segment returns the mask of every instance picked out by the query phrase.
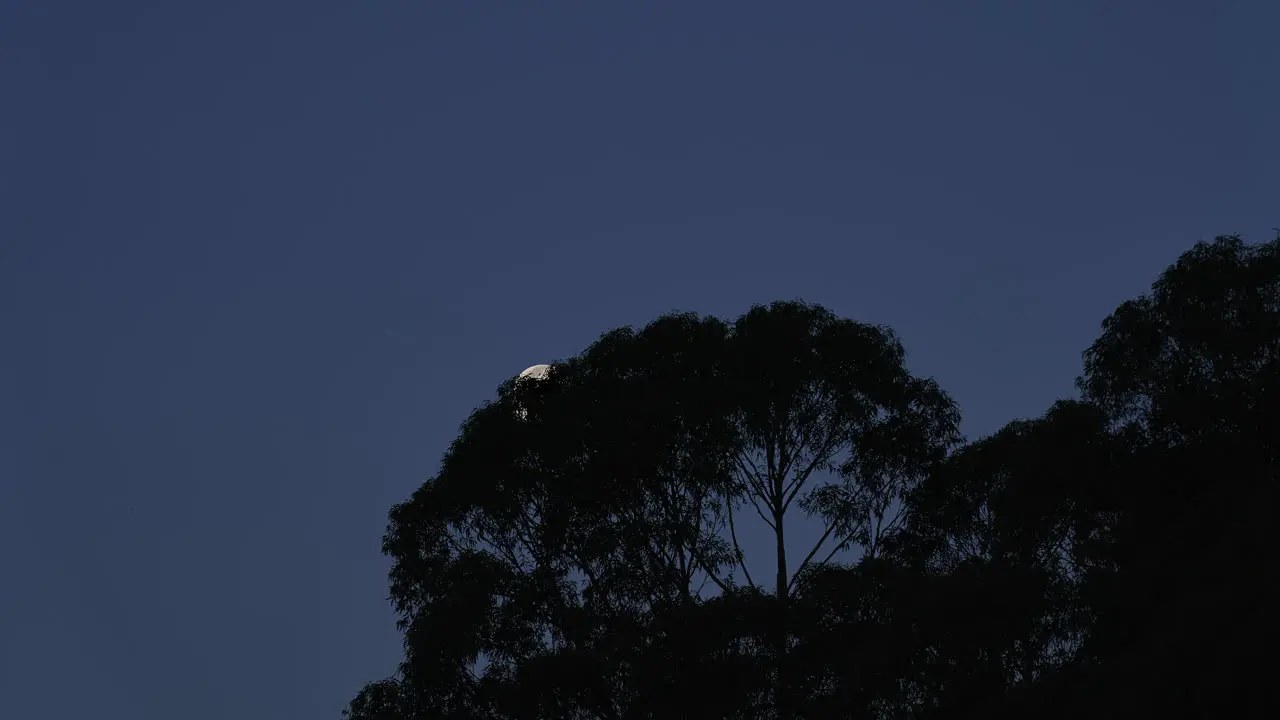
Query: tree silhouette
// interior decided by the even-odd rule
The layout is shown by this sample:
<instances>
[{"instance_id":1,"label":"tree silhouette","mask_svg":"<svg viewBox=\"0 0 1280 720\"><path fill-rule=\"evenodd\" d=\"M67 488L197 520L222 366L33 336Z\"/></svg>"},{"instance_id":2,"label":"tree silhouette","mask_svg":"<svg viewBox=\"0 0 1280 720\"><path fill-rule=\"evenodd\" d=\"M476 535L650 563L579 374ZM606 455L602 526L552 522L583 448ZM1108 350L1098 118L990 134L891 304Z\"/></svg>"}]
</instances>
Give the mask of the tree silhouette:
<instances>
[{"instance_id":1,"label":"tree silhouette","mask_svg":"<svg viewBox=\"0 0 1280 720\"><path fill-rule=\"evenodd\" d=\"M423 717L629 717L663 699L677 697L684 708L699 676L719 677L740 689L716 702L722 713L750 716L766 704L787 710L790 598L807 572L830 559L819 551L878 541L871 523L956 440L957 412L938 386L906 373L901 346L889 331L839 318L818 306L791 301L753 308L732 324L690 315L666 315L638 332L624 329L608 333L579 356L558 364L544 381L510 381L466 422L435 477L393 510L383 549L394 559L391 590L407 640L396 694L374 684L349 709L352 716L400 697ZM774 587L756 584L737 538L734 515L750 507L776 536ZM788 568L784 517L795 506L822 517L827 531L795 572ZM839 474L836 482L816 483L826 470ZM707 632L676 631L693 623Z\"/></svg>"},{"instance_id":2,"label":"tree silhouette","mask_svg":"<svg viewBox=\"0 0 1280 720\"><path fill-rule=\"evenodd\" d=\"M1085 355L1078 399L1059 401L1038 418L1013 421L991 436L958 448L958 410L937 384L906 372L903 349L890 330L843 319L821 307L796 301L754 307L732 322L688 314L669 314L638 330L615 329L540 380L512 379L467 419L436 474L391 513L383 548L392 557L391 594L405 637L405 658L394 678L367 685L345 711L352 720L451 718L876 718L1213 716L1272 703L1268 684L1246 680L1276 635L1274 539L1280 397L1280 239L1253 247L1232 236L1197 245L1159 276L1150 293L1116 308ZM821 522L822 536L793 568L785 521L797 511ZM738 533L748 516L764 524L774 540L769 558L747 558Z\"/></svg>"},{"instance_id":3,"label":"tree silhouette","mask_svg":"<svg viewBox=\"0 0 1280 720\"><path fill-rule=\"evenodd\" d=\"M1259 611L1276 587L1270 526L1276 504L1278 413L1280 409L1280 239L1250 247L1235 235L1196 245L1160 276L1150 294L1124 304L1106 320L1102 337L1085 353L1085 373L1078 383L1085 396L1108 410L1118 430L1128 438L1132 456L1126 482L1116 486L1107 501L1119 520L1113 558L1121 570L1095 601L1099 615L1094 654L1109 670L1101 677L1119 704L1136 705L1147 692L1177 712L1220 714L1226 702L1251 697L1242 679L1266 650L1260 639L1276 630L1275 621Z\"/></svg>"},{"instance_id":4,"label":"tree silhouette","mask_svg":"<svg viewBox=\"0 0 1280 720\"><path fill-rule=\"evenodd\" d=\"M1274 517L1280 334L1280 240L1251 247L1232 235L1196 245L1160 276L1149 294L1121 305L1104 323L1102 336L1085 352L1085 372L1078 382L1084 403L1071 412L1087 424L1064 425L1061 404L1040 422L1060 426L1048 444L998 451L1001 471L981 470L980 478L1002 478L1005 465L1026 450L1037 491L1008 507L1023 528L1041 526L1049 518L1070 528L1069 610L1085 623L1072 626L1074 651L1031 682L1016 683L987 702L984 713L1012 717L1116 717L1169 714L1185 717L1230 716L1232 708L1275 707L1265 685L1248 681L1257 659L1269 654L1261 638L1277 634L1274 618L1260 610L1276 597L1270 522ZM967 495L964 483L953 483L918 508L926 539L946 522L924 523L929 507L944 507ZM1026 423L1014 423L997 435L957 454L956 461L983 445L1025 431ZM1057 496L1061 504L1047 515L1045 499Z\"/></svg>"}]
</instances>

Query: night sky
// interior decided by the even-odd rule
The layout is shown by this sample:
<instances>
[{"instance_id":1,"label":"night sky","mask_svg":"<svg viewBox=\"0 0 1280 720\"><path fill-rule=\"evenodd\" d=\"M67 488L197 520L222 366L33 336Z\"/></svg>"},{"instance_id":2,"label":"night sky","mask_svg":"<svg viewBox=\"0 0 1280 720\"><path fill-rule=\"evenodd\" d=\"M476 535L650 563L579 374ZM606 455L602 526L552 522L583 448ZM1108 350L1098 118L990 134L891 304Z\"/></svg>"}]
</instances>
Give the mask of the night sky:
<instances>
[{"instance_id":1,"label":"night sky","mask_svg":"<svg viewBox=\"0 0 1280 720\"><path fill-rule=\"evenodd\" d=\"M1280 4L1273 0L990 2L593 2L0 0L0 714L16 719L334 718L364 682L390 675L401 654L378 547L388 509L431 475L465 415L524 367L577 354L602 332L678 309L734 318L753 303L801 297L860 321L889 324L902 335L913 371L936 377L965 410L964 432L975 438L1066 396L1104 316L1197 241L1233 231L1264 242L1280 222Z\"/></svg>"}]
</instances>

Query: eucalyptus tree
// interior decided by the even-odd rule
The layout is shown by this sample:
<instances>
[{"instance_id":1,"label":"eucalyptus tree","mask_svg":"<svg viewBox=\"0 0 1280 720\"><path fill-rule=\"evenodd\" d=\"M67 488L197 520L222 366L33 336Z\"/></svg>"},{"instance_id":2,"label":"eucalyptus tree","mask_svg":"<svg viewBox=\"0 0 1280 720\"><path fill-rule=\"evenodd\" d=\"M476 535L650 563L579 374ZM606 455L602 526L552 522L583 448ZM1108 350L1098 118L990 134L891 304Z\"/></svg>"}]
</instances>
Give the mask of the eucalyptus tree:
<instances>
[{"instance_id":1,"label":"eucalyptus tree","mask_svg":"<svg viewBox=\"0 0 1280 720\"><path fill-rule=\"evenodd\" d=\"M862 324L799 301L754 307L732 322L686 314L669 314L638 330L616 329L535 381L512 379L468 418L434 476L392 512L383 550L392 557L391 592L405 636L405 659L395 677L366 686L347 711L356 720L409 718L908 717L1104 714L1136 709L1159 687L1191 690L1165 709L1217 707L1207 687L1231 685L1241 662L1197 663L1203 657L1233 658L1223 642L1252 643L1276 629L1256 600L1278 584L1267 556L1280 464L1280 241L1251 247L1231 236L1195 246L1161 276L1149 294L1117 308L1086 355L1081 397L956 451L958 411L936 384L906 371L902 346L889 329ZM746 516L768 530L768 557L747 557L742 540ZM798 515L820 523L817 543L797 549L787 521ZM851 547L863 554L854 567L832 562Z\"/></svg>"},{"instance_id":2,"label":"eucalyptus tree","mask_svg":"<svg viewBox=\"0 0 1280 720\"><path fill-rule=\"evenodd\" d=\"M1108 556L1116 517L1099 501L1114 483L1124 481L1127 468L1125 440L1111 432L1108 416L1097 406L1081 401L1059 401L1038 419L1012 421L999 431L956 451L909 494L911 517L905 530L894 537L887 554L901 564L896 577L918 590L897 595L898 608L909 609L918 630L917 645L925 650L902 676L912 680L927 705L959 711L969 703L985 703L1009 690L1037 683L1075 661L1093 623L1092 609L1085 598L1087 587L1115 569Z\"/></svg>"},{"instance_id":3,"label":"eucalyptus tree","mask_svg":"<svg viewBox=\"0 0 1280 720\"><path fill-rule=\"evenodd\" d=\"M1280 633L1273 618L1260 609L1277 599L1270 588L1280 586L1274 564L1274 512L1280 468L1280 239L1249 245L1238 236L1225 236L1195 245L1159 276L1149 293L1119 306L1104 322L1102 335L1085 353L1085 371L1078 384L1084 396L1107 410L1117 429L1128 437L1134 460L1125 481L1114 485L1104 498L1119 520L1110 556L1119 569L1110 583L1098 587L1093 597L1099 617L1090 653L1100 669L1084 682L1107 690L1114 704L1143 705L1143 695L1159 688L1177 688L1160 694L1177 713L1220 714L1233 697L1260 700L1266 688L1241 680L1252 673L1253 660L1272 653L1262 638Z\"/></svg>"},{"instance_id":4,"label":"eucalyptus tree","mask_svg":"<svg viewBox=\"0 0 1280 720\"><path fill-rule=\"evenodd\" d=\"M1280 239L1255 246L1231 235L1192 247L1158 277L1148 294L1122 304L1103 322L1102 334L1085 353L1080 400L1060 403L1041 419L1013 422L997 434L958 451L911 494L912 522L895 540L894 555L948 584L947 602L972 607L960 583L965 576L982 577L1003 596L977 605L1000 607L998 619L974 613L966 627L980 633L979 655L946 653L949 664L974 679L984 657L1000 657L1007 679L986 686L981 715L993 717L1122 717L1140 714L1212 716L1266 704L1268 689L1249 680L1258 659L1272 654L1265 640L1279 632L1268 607L1280 582L1272 563L1280 426ZM932 685L931 698L945 703L957 683L950 673L917 661L911 666ZM950 626L953 640L960 625L946 622L942 607L919 614ZM1032 662L1019 669L1023 648ZM899 613L912 603L897 600Z\"/></svg>"},{"instance_id":5,"label":"eucalyptus tree","mask_svg":"<svg viewBox=\"0 0 1280 720\"><path fill-rule=\"evenodd\" d=\"M936 384L906 371L902 346L890 330L843 319L818 306L788 301L755 307L732 323L688 314L665 315L638 331L626 328L607 333L580 355L554 364L541 380L511 379L467 420L436 475L392 511L383 550L393 558L391 593L405 636L405 659L395 679L367 686L348 711L353 718L396 717L659 717L694 711L725 717L791 716L787 655L795 639L788 622L806 577L852 544L877 553L889 507L957 441L958 412ZM734 515L754 511L772 534L772 586L751 576ZM787 516L798 511L818 518L825 531L797 568L788 567Z\"/></svg>"},{"instance_id":6,"label":"eucalyptus tree","mask_svg":"<svg viewBox=\"0 0 1280 720\"><path fill-rule=\"evenodd\" d=\"M743 574L754 587L732 523L735 507L750 506L773 535L775 619L773 654L775 665L775 700L779 717L791 717L794 703L787 690L800 681L788 675L787 654L794 637L787 619L794 614L790 596L816 568L823 566L839 551L856 544L873 555L887 530L884 519L897 500L958 440L958 413L952 401L933 381L914 377L906 368L904 349L891 330L838 317L823 307L796 302L783 302L754 307L734 323L728 364L737 440L733 455L736 484L726 503L735 550ZM823 532L795 569L788 566L787 515L796 508L822 522Z\"/></svg>"}]
</instances>

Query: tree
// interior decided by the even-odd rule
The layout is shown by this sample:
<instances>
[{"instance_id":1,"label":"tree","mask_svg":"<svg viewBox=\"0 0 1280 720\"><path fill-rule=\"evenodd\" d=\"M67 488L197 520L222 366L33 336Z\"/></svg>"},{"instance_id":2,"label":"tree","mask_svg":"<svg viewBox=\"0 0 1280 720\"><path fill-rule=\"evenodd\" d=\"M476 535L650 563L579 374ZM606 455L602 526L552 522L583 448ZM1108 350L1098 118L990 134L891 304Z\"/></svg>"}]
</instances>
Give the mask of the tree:
<instances>
[{"instance_id":1,"label":"tree","mask_svg":"<svg viewBox=\"0 0 1280 720\"><path fill-rule=\"evenodd\" d=\"M841 319L823 308L799 303L779 303L752 309L734 324L731 370L737 401L733 411L739 439L734 458L737 480L735 496L728 498L729 513L744 498L774 534L776 555L774 588L777 610L774 640L778 717L791 717L786 657L792 638L788 626L790 594L812 569L826 564L840 550L858 543L874 555L885 531L884 519L891 506L958 438L958 410L934 382L913 377L905 370L903 349L890 330ZM824 533L793 573L788 571L785 527L787 513L798 499L800 508L824 522ZM816 472L838 472L838 482L815 483ZM824 559L814 562L827 542L831 544Z\"/></svg>"},{"instance_id":2,"label":"tree","mask_svg":"<svg viewBox=\"0 0 1280 720\"><path fill-rule=\"evenodd\" d=\"M1122 570L1095 600L1099 615L1095 656L1110 668L1104 676L1112 698L1129 698L1155 687L1169 687L1180 712L1222 713L1223 688L1236 688L1238 697L1250 696L1240 678L1250 672L1248 659L1268 652L1259 639L1276 632L1275 621L1259 611L1277 584L1274 564L1265 560L1274 549L1270 508L1275 508L1280 405L1280 239L1250 247L1235 235L1196 245L1160 276L1149 294L1121 306L1104 323L1102 337L1085 353L1085 373L1078 383L1085 397L1107 409L1118 429L1129 437L1133 455L1128 479L1107 499L1120 519L1115 558Z\"/></svg>"},{"instance_id":3,"label":"tree","mask_svg":"<svg viewBox=\"0 0 1280 720\"><path fill-rule=\"evenodd\" d=\"M414 712L424 717L616 716L639 695L627 687L626 678L643 673L651 621L674 604L691 598L696 565L715 568L727 563L726 543L714 534L721 520L706 498L727 482L721 447L730 439L714 383L698 381L714 368L726 330L720 322L668 315L637 334L625 329L605 335L581 356L559 364L544 382L508 381L499 390L499 398L474 412L445 456L439 473L393 511L383 550L393 557L392 594L406 637L399 682Z\"/></svg>"},{"instance_id":4,"label":"tree","mask_svg":"<svg viewBox=\"0 0 1280 720\"><path fill-rule=\"evenodd\" d=\"M405 659L395 677L366 686L347 711L356 720L448 718L802 718L1119 717L1138 713L1217 716L1247 702L1261 708L1268 686L1242 680L1279 630L1268 608L1280 583L1271 558L1280 430L1280 240L1252 247L1226 236L1194 247L1160 276L1149 294L1118 307L1086 354L1079 399L1058 402L1039 418L1014 421L989 437L958 448L958 411L937 385L906 372L902 347L889 330L840 318L820 307L797 302L757 306L732 322L684 314L666 315L640 330L614 330L537 382L511 380L468 419L434 477L392 512L383 548L393 558L392 593L405 635ZM753 512L773 536L769 576L753 577L739 537L742 518ZM822 522L817 544L793 554L785 520L798 511ZM850 547L862 552L854 564L835 562Z\"/></svg>"},{"instance_id":5,"label":"tree","mask_svg":"<svg viewBox=\"0 0 1280 720\"><path fill-rule=\"evenodd\" d=\"M373 717L397 702L404 717L630 717L659 712L654 703L677 695L686 709L699 679L714 678L729 692L710 703L721 716L757 717L769 704L788 715L791 598L807 575L851 543L875 547L888 506L957 440L958 412L935 383L912 377L903 366L904 351L890 331L839 318L819 306L790 302L755 307L732 324L685 314L666 315L637 332L626 328L608 333L579 356L557 364L544 382L505 382L497 400L476 410L444 458L439 473L393 511L383 550L393 558L392 595L405 634L406 656L395 682L370 685L348 709L353 718ZM755 583L737 536L734 514L750 505L776 536L774 588ZM785 519L794 504L825 521L825 534L794 572L787 565ZM816 482L827 471L838 475L836 482ZM745 575L746 586L735 581L734 564Z\"/></svg>"},{"instance_id":6,"label":"tree","mask_svg":"<svg viewBox=\"0 0 1280 720\"><path fill-rule=\"evenodd\" d=\"M1280 241L1250 247L1234 236L1196 245L1160 276L1149 294L1121 305L1103 324L1103 335L1085 352L1085 374L1078 380L1083 402L1060 404L1040 421L1016 423L953 456L913 498L915 521L902 547L939 563L955 562L956 550L1006 548L1039 554L1042 538L1066 535L1071 541L1066 564L1039 600L1043 609L1070 609L1071 653L1030 678L989 696L983 714L1012 717L1121 717L1136 714L1228 715L1233 702L1257 708L1265 704L1265 687L1248 682L1253 658L1269 653L1261 638L1276 634L1275 620L1260 611L1276 584L1268 519L1276 500L1277 383L1280 373ZM1030 593L1022 611L1036 611L1036 593ZM1030 641L1037 633L1015 632Z\"/></svg>"},{"instance_id":7,"label":"tree","mask_svg":"<svg viewBox=\"0 0 1280 720\"><path fill-rule=\"evenodd\" d=\"M1102 335L1086 353L1081 400L1059 403L1040 419L1016 422L947 458L909 497L911 523L891 540L898 580L906 589L890 605L898 617L909 617L917 657L894 672L923 688L928 701L900 708L903 717L929 711L942 716L1073 717L1169 713L1216 717L1235 699L1262 706L1261 686L1246 683L1250 661L1266 652L1259 638L1275 634L1275 621L1259 611L1276 579L1270 556L1269 508L1275 507L1277 412L1280 407L1280 241L1247 247L1236 236L1195 246L1160 276L1149 294L1122 305L1104 322ZM946 605L920 607L923 600L945 595ZM963 618L948 614L955 607L967 608ZM997 676L983 681L985 667Z\"/></svg>"},{"instance_id":8,"label":"tree","mask_svg":"<svg viewBox=\"0 0 1280 720\"><path fill-rule=\"evenodd\" d=\"M1095 405L1077 401L1061 401L1038 419L1013 421L996 433L955 452L909 495L910 521L891 541L888 556L915 575L915 591L904 593L899 605L913 608L924 653L912 669L924 709L947 718L958 712L990 713L1007 693L1040 684L1074 662L1091 628L1092 611L1082 597L1100 573L1114 573L1106 554L1114 518L1098 505L1097 496L1116 481L1126 446L1109 430L1109 418Z\"/></svg>"}]
</instances>

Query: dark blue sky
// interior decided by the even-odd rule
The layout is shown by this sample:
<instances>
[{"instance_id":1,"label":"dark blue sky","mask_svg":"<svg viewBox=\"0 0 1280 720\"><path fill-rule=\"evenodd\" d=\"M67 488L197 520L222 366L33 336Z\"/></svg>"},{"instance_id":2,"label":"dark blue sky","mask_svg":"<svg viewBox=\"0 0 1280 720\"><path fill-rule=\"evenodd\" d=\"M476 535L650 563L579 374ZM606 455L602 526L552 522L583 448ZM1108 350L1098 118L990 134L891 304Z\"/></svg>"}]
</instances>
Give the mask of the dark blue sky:
<instances>
[{"instance_id":1,"label":"dark blue sky","mask_svg":"<svg viewBox=\"0 0 1280 720\"><path fill-rule=\"evenodd\" d=\"M458 423L503 380L529 365L577 353L603 331L679 308L732 317L753 303L801 296L859 320L888 323L903 335L915 371L936 376L962 405L971 437L1065 397L1101 319L1197 240L1230 231L1265 241L1280 222L1280 56L1276 52L1277 2L631 2L185 2L0 0L0 706L14 719L333 718L363 682L390 674L399 653L378 545L387 509L433 472Z\"/></svg>"}]
</instances>

